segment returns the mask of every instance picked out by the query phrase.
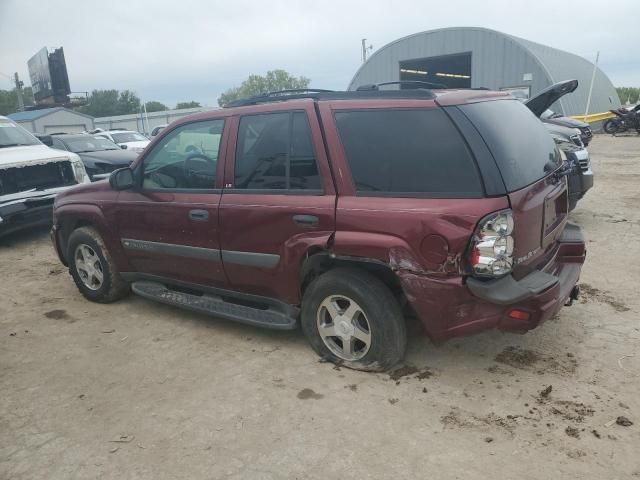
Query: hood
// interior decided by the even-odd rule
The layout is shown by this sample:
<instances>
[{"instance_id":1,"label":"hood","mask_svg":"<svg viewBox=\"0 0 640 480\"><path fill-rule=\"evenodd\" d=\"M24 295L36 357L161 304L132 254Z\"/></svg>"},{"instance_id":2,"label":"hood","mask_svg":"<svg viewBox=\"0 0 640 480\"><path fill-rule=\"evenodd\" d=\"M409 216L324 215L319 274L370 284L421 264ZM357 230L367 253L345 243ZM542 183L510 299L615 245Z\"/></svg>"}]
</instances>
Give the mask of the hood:
<instances>
[{"instance_id":1,"label":"hood","mask_svg":"<svg viewBox=\"0 0 640 480\"><path fill-rule=\"evenodd\" d=\"M570 117L560 116L558 117L549 118L543 120L544 123L548 123L571 128L579 128L577 129L589 127L589 124L572 118Z\"/></svg>"},{"instance_id":2,"label":"hood","mask_svg":"<svg viewBox=\"0 0 640 480\"><path fill-rule=\"evenodd\" d=\"M555 84L543 90L537 95L528 100L525 104L537 117L540 117L549 107L563 96L576 90L578 86L578 80L566 80Z\"/></svg>"},{"instance_id":3,"label":"hood","mask_svg":"<svg viewBox=\"0 0 640 480\"><path fill-rule=\"evenodd\" d=\"M66 161L72 160L75 154L53 149L41 144L39 145L21 146L0 148L0 169L44 164L53 162Z\"/></svg>"},{"instance_id":4,"label":"hood","mask_svg":"<svg viewBox=\"0 0 640 480\"><path fill-rule=\"evenodd\" d=\"M96 182L79 184L65 190L57 195L55 201L54 208L56 208L67 203L74 203L74 199L81 198L85 203L88 199L91 201L96 201L105 198L113 199L112 198L113 191L108 181L105 180Z\"/></svg>"},{"instance_id":5,"label":"hood","mask_svg":"<svg viewBox=\"0 0 640 480\"><path fill-rule=\"evenodd\" d=\"M580 131L574 128L571 128L554 124L544 123L545 127L546 127L550 134L566 138L567 142L573 136L580 135Z\"/></svg>"},{"instance_id":6,"label":"hood","mask_svg":"<svg viewBox=\"0 0 640 480\"><path fill-rule=\"evenodd\" d=\"M118 149L120 150L107 150L92 152L77 153L85 164L105 163L113 165L118 165L127 166L137 158L138 153L133 151Z\"/></svg>"}]
</instances>

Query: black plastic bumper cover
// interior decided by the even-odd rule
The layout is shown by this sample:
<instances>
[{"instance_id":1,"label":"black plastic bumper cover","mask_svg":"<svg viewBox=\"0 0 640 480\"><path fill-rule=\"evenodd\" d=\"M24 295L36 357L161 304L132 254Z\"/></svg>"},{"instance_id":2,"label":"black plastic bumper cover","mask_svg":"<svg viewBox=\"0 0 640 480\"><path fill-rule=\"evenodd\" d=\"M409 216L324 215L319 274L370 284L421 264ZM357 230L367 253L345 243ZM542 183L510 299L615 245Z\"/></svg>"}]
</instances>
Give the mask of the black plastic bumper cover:
<instances>
[{"instance_id":1,"label":"black plastic bumper cover","mask_svg":"<svg viewBox=\"0 0 640 480\"><path fill-rule=\"evenodd\" d=\"M467 279L467 285L471 292L476 296L491 303L502 305L507 305L517 303L532 297L552 287L563 279L551 274L537 270L517 281L510 274L501 278L490 280L481 280L477 278L471 277ZM560 243L580 243L584 242L581 230L577 225L567 223L558 241Z\"/></svg>"},{"instance_id":2,"label":"black plastic bumper cover","mask_svg":"<svg viewBox=\"0 0 640 480\"><path fill-rule=\"evenodd\" d=\"M518 281L517 281L510 275L497 279L488 281L484 281L474 278L470 278L466 281L468 287L474 295L489 302L502 305L507 305L519 302L527 299L555 285L559 281L556 276L540 271L535 271Z\"/></svg>"},{"instance_id":3,"label":"black plastic bumper cover","mask_svg":"<svg viewBox=\"0 0 640 480\"><path fill-rule=\"evenodd\" d=\"M52 221L53 203L53 199L42 200L35 202L18 203L0 207L0 237L12 233L19 230L40 225L50 224Z\"/></svg>"}]
</instances>

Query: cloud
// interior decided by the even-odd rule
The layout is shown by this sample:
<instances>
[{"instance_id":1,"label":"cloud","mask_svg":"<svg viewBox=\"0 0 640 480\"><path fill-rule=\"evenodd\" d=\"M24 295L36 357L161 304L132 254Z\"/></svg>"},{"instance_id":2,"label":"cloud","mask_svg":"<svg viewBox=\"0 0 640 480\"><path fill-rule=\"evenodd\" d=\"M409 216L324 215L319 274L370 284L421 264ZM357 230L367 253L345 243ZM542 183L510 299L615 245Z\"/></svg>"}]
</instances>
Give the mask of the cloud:
<instances>
[{"instance_id":1,"label":"cloud","mask_svg":"<svg viewBox=\"0 0 640 480\"><path fill-rule=\"evenodd\" d=\"M147 100L158 100L169 104L192 99L214 106L219 93L238 84L250 74L281 68L311 78L313 87L345 89L360 63L360 41L364 36L377 49L398 38L420 31L452 26L484 26L572 52L592 60L597 50L601 50L600 65L616 85L639 85L640 49L619 47L637 43L637 29L624 19L640 18L640 1L618 2L614 8L597 8L596 3L584 2L578 8L574 2L503 0L484 2L449 0L444 8L442 2L409 1L280 1L260 2L241 0L234 1L158 0L143 2L91 2L76 0L34 3L15 0L2 0L0 4L0 72L10 75L16 70L28 84L26 60L43 46L64 46L72 89L78 91L106 88L131 89ZM0 76L0 88L9 88L9 81Z\"/></svg>"}]
</instances>

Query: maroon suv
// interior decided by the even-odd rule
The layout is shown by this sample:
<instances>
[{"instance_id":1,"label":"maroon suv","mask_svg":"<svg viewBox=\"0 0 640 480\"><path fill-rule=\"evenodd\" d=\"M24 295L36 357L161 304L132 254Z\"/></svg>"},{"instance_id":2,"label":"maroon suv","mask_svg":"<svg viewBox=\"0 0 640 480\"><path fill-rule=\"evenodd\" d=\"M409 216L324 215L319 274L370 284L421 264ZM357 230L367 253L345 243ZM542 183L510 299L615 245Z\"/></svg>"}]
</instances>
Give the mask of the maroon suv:
<instances>
[{"instance_id":1,"label":"maroon suv","mask_svg":"<svg viewBox=\"0 0 640 480\"><path fill-rule=\"evenodd\" d=\"M538 326L579 294L576 285L586 253L580 228L567 222L567 187L560 154L543 125L525 106L507 94L487 91L374 90L353 92L291 92L253 98L226 108L189 116L168 126L130 167L114 172L108 181L76 187L56 198L52 236L59 256L86 299L105 303L120 299L131 291L150 299L249 324L278 329L294 329L299 324L318 355L356 369L385 370L403 358L406 342L405 316L415 315L435 342L492 328L523 332Z\"/></svg>"}]
</instances>

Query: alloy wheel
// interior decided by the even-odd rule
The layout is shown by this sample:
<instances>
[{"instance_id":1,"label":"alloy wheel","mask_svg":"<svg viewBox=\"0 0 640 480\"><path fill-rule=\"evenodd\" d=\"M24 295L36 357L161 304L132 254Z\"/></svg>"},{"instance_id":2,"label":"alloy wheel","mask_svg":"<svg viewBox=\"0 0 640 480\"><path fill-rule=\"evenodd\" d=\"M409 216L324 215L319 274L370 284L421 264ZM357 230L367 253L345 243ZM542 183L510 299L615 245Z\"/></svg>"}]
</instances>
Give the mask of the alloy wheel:
<instances>
[{"instance_id":1,"label":"alloy wheel","mask_svg":"<svg viewBox=\"0 0 640 480\"><path fill-rule=\"evenodd\" d=\"M362 359L370 349L372 340L372 334L370 324L362 308L351 298L341 295L331 295L324 299L317 310L317 326L320 337L329 350L339 358L346 361L356 361Z\"/></svg>"},{"instance_id":2,"label":"alloy wheel","mask_svg":"<svg viewBox=\"0 0 640 480\"><path fill-rule=\"evenodd\" d=\"M80 244L75 248L74 261L76 270L83 284L88 288L92 290L97 290L102 286L104 279L104 272L102 264L99 257L93 248L85 244Z\"/></svg>"}]
</instances>

